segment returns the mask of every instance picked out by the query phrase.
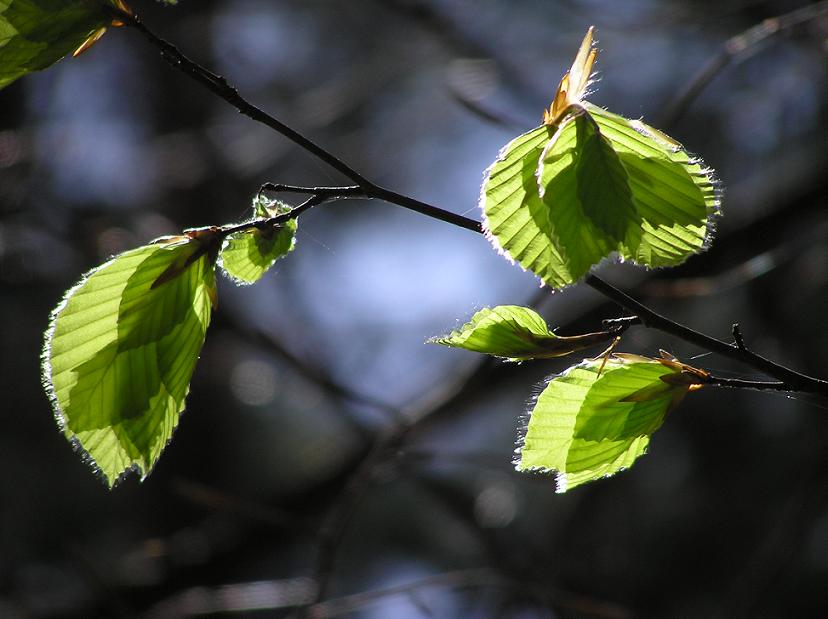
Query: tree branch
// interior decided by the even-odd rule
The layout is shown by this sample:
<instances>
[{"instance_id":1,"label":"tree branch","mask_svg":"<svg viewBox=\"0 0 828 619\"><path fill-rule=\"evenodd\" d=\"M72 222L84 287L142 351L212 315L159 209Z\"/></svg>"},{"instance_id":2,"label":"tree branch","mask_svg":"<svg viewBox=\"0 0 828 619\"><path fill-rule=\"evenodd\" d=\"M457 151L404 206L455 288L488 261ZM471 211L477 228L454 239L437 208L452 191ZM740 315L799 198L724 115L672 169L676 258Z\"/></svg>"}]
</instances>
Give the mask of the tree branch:
<instances>
[{"instance_id":1,"label":"tree branch","mask_svg":"<svg viewBox=\"0 0 828 619\"><path fill-rule=\"evenodd\" d=\"M382 200L473 232L484 233L480 222L382 187L370 181L336 156L244 99L224 78L209 71L188 58L173 45L154 34L137 17L112 8L114 16L138 31L157 48L169 63L203 85L215 94L255 121L262 123L295 143L354 182L357 186L325 187L303 187L291 185L264 184L262 190L312 194L307 201L290 212L270 219L256 220L221 229L224 235L254 227L262 228L281 224L318 205L337 198L361 198ZM801 391L828 395L828 382L801 374L749 351L726 343L696 331L660 315L593 274L588 274L583 282L603 295L640 317L642 324L668 333L708 350L744 363L782 381L792 391ZM828 11L828 0L814 6ZM799 23L805 18L799 14L792 22Z\"/></svg>"},{"instance_id":2,"label":"tree branch","mask_svg":"<svg viewBox=\"0 0 828 619\"><path fill-rule=\"evenodd\" d=\"M213 73L187 58L174 46L155 35L138 18L113 9L119 19L139 32L158 49L165 60L250 118L281 134L340 173L354 184L335 187L307 187L269 183L262 186L262 191L308 194L310 198L288 213L273 217L220 228L219 233L225 235L246 230L280 225L319 205L332 200L358 198L383 200L455 226L479 233L484 232L480 222L385 188L369 180L345 162L304 136L245 100L224 78ZM416 411L393 423L375 442L327 513L318 537L319 545L312 569L319 586L310 603L297 609L301 613L324 612L326 606L322 602L327 592L340 542L354 511L370 486L379 467L395 455L409 432L421 421L448 407L483 375L488 367L488 360L484 360L458 385L451 385L453 391L433 400L422 411ZM749 351L742 343L731 345L668 319L593 274L588 274L583 282L635 315L641 324L673 335L702 348L744 363L780 380L774 383L711 377L709 384L718 386L785 391L796 390L828 395L828 382L803 375ZM633 324L634 319L627 319L626 326ZM827 1L815 6L828 5Z\"/></svg>"},{"instance_id":3,"label":"tree branch","mask_svg":"<svg viewBox=\"0 0 828 619\"><path fill-rule=\"evenodd\" d=\"M828 395L828 381L808 376L774 362L747 349L739 337L736 344L729 344L674 321L656 312L591 272L584 278L584 283L636 316L638 322L644 326L664 332L707 350L743 363L779 380L776 384L760 381L729 381L722 379L709 383L719 386L806 392ZM266 220L258 220L231 227L231 231L253 227L262 227L281 224L318 204L335 199L339 196L373 198L361 189L349 186L337 187L304 187L289 185L265 184L262 189L295 193L319 193L289 213ZM430 205L430 217L479 233L483 232L482 225L478 221ZM389 191L384 200L399 205L399 198L407 198ZM630 317L621 320L628 321L637 320Z\"/></svg>"},{"instance_id":4,"label":"tree branch","mask_svg":"<svg viewBox=\"0 0 828 619\"><path fill-rule=\"evenodd\" d=\"M585 283L606 297L638 316L644 326L656 329L670 334L704 349L746 364L783 382L788 389L780 388L780 390L799 391L828 395L828 382L802 374L771 361L738 345L729 344L675 322L659 314L592 273L585 277ZM754 385L749 388L762 388Z\"/></svg>"}]
</instances>

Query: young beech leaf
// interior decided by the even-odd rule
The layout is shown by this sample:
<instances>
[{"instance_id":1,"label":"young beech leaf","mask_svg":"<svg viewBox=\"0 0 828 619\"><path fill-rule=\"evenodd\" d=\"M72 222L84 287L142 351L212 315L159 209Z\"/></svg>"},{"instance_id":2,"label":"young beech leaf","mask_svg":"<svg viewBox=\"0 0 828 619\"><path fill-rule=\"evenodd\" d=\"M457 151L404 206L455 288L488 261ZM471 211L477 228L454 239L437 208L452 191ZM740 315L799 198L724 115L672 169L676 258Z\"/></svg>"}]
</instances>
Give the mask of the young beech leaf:
<instances>
[{"instance_id":1,"label":"young beech leaf","mask_svg":"<svg viewBox=\"0 0 828 619\"><path fill-rule=\"evenodd\" d=\"M688 391L700 388L708 378L706 373L671 359L659 359L616 353L608 358L600 357L586 360L549 379L530 412L528 423L520 442L516 464L518 470L558 471L557 491L562 492L587 482L612 475L631 466L635 460L646 452L651 436L662 424L667 413L679 404Z\"/></svg>"},{"instance_id":2,"label":"young beech leaf","mask_svg":"<svg viewBox=\"0 0 828 619\"><path fill-rule=\"evenodd\" d=\"M575 283L600 261L612 254L648 267L676 266L706 246L712 233L712 219L718 210L717 187L711 171L687 154L676 141L640 121L630 121L584 101L595 53L590 29L569 72L561 82L551 108L544 113L544 124L522 135L505 146L487 172L481 190L480 202L487 237L506 258L535 273L546 284L558 288Z\"/></svg>"},{"instance_id":3,"label":"young beech leaf","mask_svg":"<svg viewBox=\"0 0 828 619\"><path fill-rule=\"evenodd\" d=\"M104 8L109 5L130 13L129 8L120 0L0 0L0 89L31 71L45 69L70 53L79 54L100 38L108 25L120 25Z\"/></svg>"},{"instance_id":4,"label":"young beech leaf","mask_svg":"<svg viewBox=\"0 0 828 619\"><path fill-rule=\"evenodd\" d=\"M714 231L713 221L719 210L719 186L711 170L705 167L701 160L691 157L678 143L659 131L640 121L631 121L586 102L585 109L617 154L626 172L635 212L630 223L635 234L629 234L619 252L623 258L650 267L674 266L683 262L691 255L705 249Z\"/></svg>"},{"instance_id":5,"label":"young beech leaf","mask_svg":"<svg viewBox=\"0 0 828 619\"><path fill-rule=\"evenodd\" d=\"M298 224L296 219L291 219L278 228L270 228L262 230L255 228L242 232L229 234L220 252L219 264L225 274L237 283L244 285L256 282L278 260L294 249L295 243L295 236ZM277 201L269 201L260 196L253 203L254 219L273 217L291 211L289 206Z\"/></svg>"},{"instance_id":6,"label":"young beech leaf","mask_svg":"<svg viewBox=\"0 0 828 619\"><path fill-rule=\"evenodd\" d=\"M51 400L59 427L111 487L130 469L146 477L170 439L182 412L190 380L205 337L215 296L215 263L218 241L210 229L189 231L186 236L168 238L121 254L87 273L68 293L53 312L45 340L42 371L44 385Z\"/></svg>"},{"instance_id":7,"label":"young beech leaf","mask_svg":"<svg viewBox=\"0 0 828 619\"><path fill-rule=\"evenodd\" d=\"M469 322L445 336L432 338L427 342L483 353L513 361L558 357L611 340L617 335L613 332L599 332L573 336L557 336L550 330L542 317L530 308L518 306L499 306L492 308L485 308L475 313Z\"/></svg>"}]
</instances>

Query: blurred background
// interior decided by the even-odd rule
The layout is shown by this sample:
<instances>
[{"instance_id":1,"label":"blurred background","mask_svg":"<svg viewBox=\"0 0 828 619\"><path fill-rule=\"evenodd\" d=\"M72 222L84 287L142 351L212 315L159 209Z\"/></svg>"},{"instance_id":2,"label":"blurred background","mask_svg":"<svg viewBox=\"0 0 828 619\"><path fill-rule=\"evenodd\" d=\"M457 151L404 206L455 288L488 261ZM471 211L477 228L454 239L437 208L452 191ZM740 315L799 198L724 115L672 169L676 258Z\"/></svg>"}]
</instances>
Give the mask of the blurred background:
<instances>
[{"instance_id":1,"label":"blurred background","mask_svg":"<svg viewBox=\"0 0 828 619\"><path fill-rule=\"evenodd\" d=\"M582 286L552 295L531 276L501 259L479 235L385 204L347 201L318 208L300 219L297 249L252 288L220 281L220 297L179 430L146 482L129 479L109 493L58 432L39 379L39 357L49 312L80 274L119 252L184 228L242 220L263 181L324 186L346 180L279 135L251 121L168 66L136 32L113 28L92 50L0 91L0 617L350 616L355 617L809 617L828 613L828 403L818 398L708 389L692 395L667 421L634 469L558 496L552 476L517 474L511 464L519 424L538 382L568 366L567 360L510 365L423 344L488 305L532 303L564 334L592 331L623 311ZM601 275L676 320L728 341L737 321L750 348L808 374L828 378L823 352L828 348L828 174L828 5L790 0L522 0L182 1L175 7L134 0L131 5L151 29L236 85L245 97L321 144L379 184L474 218L482 173L509 139L536 125L589 24L597 27L600 81L591 101L669 132L716 169L727 190L714 247L668 273L606 263ZM619 350L655 355L660 348L724 376L759 378L751 370L638 326L627 332Z\"/></svg>"}]
</instances>

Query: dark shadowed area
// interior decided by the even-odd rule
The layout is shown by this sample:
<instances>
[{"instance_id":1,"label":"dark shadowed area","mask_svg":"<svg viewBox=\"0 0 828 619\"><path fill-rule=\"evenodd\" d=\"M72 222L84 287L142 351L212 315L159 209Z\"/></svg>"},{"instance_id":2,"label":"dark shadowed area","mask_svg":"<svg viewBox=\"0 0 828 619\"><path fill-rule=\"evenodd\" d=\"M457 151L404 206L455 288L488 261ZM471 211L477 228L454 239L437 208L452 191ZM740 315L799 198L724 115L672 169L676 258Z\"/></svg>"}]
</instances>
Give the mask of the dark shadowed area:
<instances>
[{"instance_id":1,"label":"dark shadowed area","mask_svg":"<svg viewBox=\"0 0 828 619\"><path fill-rule=\"evenodd\" d=\"M379 201L347 200L321 206L300 217L296 250L254 286L238 287L224 279L181 423L154 471L142 484L133 476L109 493L59 433L40 381L39 357L50 311L82 273L123 251L181 229L244 220L262 182L331 186L349 182L277 133L247 118L168 65L136 31L112 28L89 52L0 90L0 618L249 616L256 617L816 617L828 613L828 402L824 398L708 388L689 395L654 436L648 454L630 470L560 495L552 476L516 473L512 465L518 426L544 378L568 367L568 359L517 364L488 361L472 353L423 344L486 305L533 304L562 335L594 331L623 311L586 286L551 294L532 276L502 259L482 236ZM483 172L508 140L537 125L589 24L597 27L600 79L592 102L664 129L715 168L726 189L717 235L709 251L670 271L649 272L627 265L603 264L600 275L671 318L729 342L736 321L749 348L805 373L828 379L828 204L828 4L791 0L519 0L284 0L180 1L176 7L135 0L131 4L150 29L238 87L244 97L339 156L374 182L454 212L479 219L478 195ZM627 331L618 350L654 356L661 349L725 377L762 378L753 370L642 326ZM766 20L798 10L793 20Z\"/></svg>"}]
</instances>

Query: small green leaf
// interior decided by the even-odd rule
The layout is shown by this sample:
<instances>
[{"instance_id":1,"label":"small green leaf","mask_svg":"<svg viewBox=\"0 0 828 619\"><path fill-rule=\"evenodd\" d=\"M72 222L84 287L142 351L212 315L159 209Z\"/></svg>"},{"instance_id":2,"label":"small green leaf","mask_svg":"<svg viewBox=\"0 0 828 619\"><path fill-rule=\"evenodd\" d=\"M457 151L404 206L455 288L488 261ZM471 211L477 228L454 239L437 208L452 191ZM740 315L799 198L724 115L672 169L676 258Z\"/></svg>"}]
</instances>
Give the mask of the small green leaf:
<instances>
[{"instance_id":1,"label":"small green leaf","mask_svg":"<svg viewBox=\"0 0 828 619\"><path fill-rule=\"evenodd\" d=\"M86 274L68 293L52 314L43 352L43 381L62 431L111 487L130 469L146 478L171 437L183 409L191 377L203 343L215 294L215 273L216 239L207 232L195 232L183 237L174 237L121 254Z\"/></svg>"},{"instance_id":2,"label":"small green leaf","mask_svg":"<svg viewBox=\"0 0 828 619\"><path fill-rule=\"evenodd\" d=\"M483 353L513 361L558 357L613 339L616 332L600 332L574 336L557 336L550 329L542 317L532 309L519 306L498 306L493 308L485 308L475 313L469 322L445 336L433 338L427 342Z\"/></svg>"},{"instance_id":3,"label":"small green leaf","mask_svg":"<svg viewBox=\"0 0 828 619\"><path fill-rule=\"evenodd\" d=\"M294 249L295 243L295 236L297 228L297 219L291 219L278 228L269 228L262 230L255 228L228 235L219 257L219 264L225 274L239 284L245 285L253 283L260 279L275 262ZM254 218L258 219L276 216L291 211L289 206L277 201L267 201L264 197L259 197L253 202Z\"/></svg>"},{"instance_id":4,"label":"small green leaf","mask_svg":"<svg viewBox=\"0 0 828 619\"><path fill-rule=\"evenodd\" d=\"M65 56L78 50L85 41L93 42L112 21L112 16L103 7L108 4L123 9L127 6L116 0L109 2L105 0L0 0L0 88L33 71L47 68Z\"/></svg>"},{"instance_id":5,"label":"small green leaf","mask_svg":"<svg viewBox=\"0 0 828 619\"><path fill-rule=\"evenodd\" d=\"M674 360L652 359L635 355L617 354L606 358L589 359L550 379L538 398L531 412L516 463L517 470L558 471L557 491L562 492L588 482L612 475L631 466L647 449L651 436L662 424L667 413L681 401L688 391L699 388L704 382L706 374Z\"/></svg>"}]
</instances>

